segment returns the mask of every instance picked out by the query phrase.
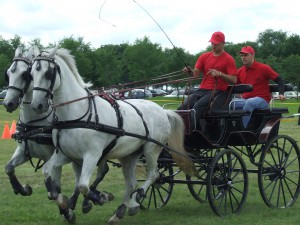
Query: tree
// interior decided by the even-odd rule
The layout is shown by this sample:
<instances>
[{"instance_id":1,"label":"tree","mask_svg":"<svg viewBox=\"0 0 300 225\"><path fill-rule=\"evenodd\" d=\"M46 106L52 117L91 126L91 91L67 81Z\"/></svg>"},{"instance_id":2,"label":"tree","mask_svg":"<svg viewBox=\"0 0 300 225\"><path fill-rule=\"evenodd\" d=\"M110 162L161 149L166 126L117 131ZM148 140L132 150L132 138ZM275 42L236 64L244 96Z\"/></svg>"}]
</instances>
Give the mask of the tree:
<instances>
[{"instance_id":1,"label":"tree","mask_svg":"<svg viewBox=\"0 0 300 225\"><path fill-rule=\"evenodd\" d=\"M158 75L162 74L164 61L164 57L162 49L159 44L152 44L149 39L149 38L145 37L142 39L135 41L134 45L130 45L125 49L124 54L122 59L122 63L124 67L128 72L130 81L145 80L149 80L147 79L155 77Z\"/></svg>"},{"instance_id":2,"label":"tree","mask_svg":"<svg viewBox=\"0 0 300 225\"><path fill-rule=\"evenodd\" d=\"M281 31L275 31L271 29L267 29L267 30L259 34L257 41L257 43L259 47L257 50L257 54L259 54L261 58L266 58L271 55L273 55L277 57L282 57L283 55L284 44L287 39L287 33L280 30Z\"/></svg>"},{"instance_id":3,"label":"tree","mask_svg":"<svg viewBox=\"0 0 300 225\"><path fill-rule=\"evenodd\" d=\"M300 55L300 39L299 35L293 34L292 35L288 37L284 43L283 42L282 57L284 57L285 58L293 54L294 55Z\"/></svg>"},{"instance_id":4,"label":"tree","mask_svg":"<svg viewBox=\"0 0 300 225\"><path fill-rule=\"evenodd\" d=\"M71 54L75 57L76 63L79 73L85 80L93 83L92 77L93 77L94 70L92 56L93 56L91 46L90 48L90 43L84 43L83 38L79 36L76 40L72 35L71 37L60 40L60 47L70 50Z\"/></svg>"},{"instance_id":5,"label":"tree","mask_svg":"<svg viewBox=\"0 0 300 225\"><path fill-rule=\"evenodd\" d=\"M121 80L122 71L122 67L120 58L123 53L124 49L124 46L112 45L105 45L107 46L102 46L102 47L95 50L94 55L95 71L93 79L95 80L94 82L95 86L109 86L120 83L122 79Z\"/></svg>"},{"instance_id":6,"label":"tree","mask_svg":"<svg viewBox=\"0 0 300 225\"><path fill-rule=\"evenodd\" d=\"M298 90L300 90L300 56L298 55L290 55L290 56L283 60L283 71L285 71L286 80L291 83L292 83L298 87Z\"/></svg>"}]
</instances>

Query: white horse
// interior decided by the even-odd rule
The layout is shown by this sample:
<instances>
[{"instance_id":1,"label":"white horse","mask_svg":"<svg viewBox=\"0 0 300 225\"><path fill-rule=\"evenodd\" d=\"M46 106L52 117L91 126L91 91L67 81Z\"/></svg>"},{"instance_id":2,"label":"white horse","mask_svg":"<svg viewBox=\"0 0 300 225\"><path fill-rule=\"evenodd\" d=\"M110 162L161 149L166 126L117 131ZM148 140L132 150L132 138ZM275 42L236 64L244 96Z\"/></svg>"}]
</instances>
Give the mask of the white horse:
<instances>
[{"instance_id":1,"label":"white horse","mask_svg":"<svg viewBox=\"0 0 300 225\"><path fill-rule=\"evenodd\" d=\"M16 167L28 161L34 166L32 162L32 158L37 158L43 161L48 161L53 154L55 150L52 139L52 126L51 124L53 113L52 109L50 108L44 113L40 114L36 114L30 107L32 96L32 90L33 86L30 72L33 60L39 52L38 48L33 46L25 53L22 52L22 48L18 47L15 52L15 56L11 65L7 70L6 74L6 78L9 83L7 93L3 103L8 112L14 112L20 104L20 113L16 132L14 136L18 144L18 145L12 157L6 165L5 169L15 193L20 194L24 196L28 196L32 194L32 188L27 184L22 186L15 175L15 167ZM81 167L73 163L73 169L75 173L76 181L75 189L68 203L60 207L60 213L70 222L75 222L74 212L70 211L75 209L77 199L80 193L77 184L81 171ZM49 198L57 199L59 192L61 179L61 167L56 167L52 174L54 178L57 193L49 197ZM83 210L86 214L92 207L88 201L83 201ZM100 174L98 180L94 183L95 189L101 178ZM105 169L101 168L103 172L107 172ZM38 170L38 164L35 169Z\"/></svg>"},{"instance_id":2,"label":"white horse","mask_svg":"<svg viewBox=\"0 0 300 225\"><path fill-rule=\"evenodd\" d=\"M123 101L113 101L108 98L89 96L86 90L89 85L84 82L77 70L74 58L67 49L54 49L49 53L43 53L35 58L31 73L34 82L33 95L31 106L37 113L43 113L49 109L49 98L54 105L56 118L54 122L53 139L56 146L59 150L42 168L46 179L50 179L52 169L72 161L82 164L82 171L79 182L79 189L84 196L94 195L89 188L89 183L94 169L100 159L118 159L121 164L126 186L124 196L121 204L108 222L115 223L124 216L127 206L129 215L135 214L140 207L139 200L144 195L144 191L155 182L159 175L157 165L157 161L163 145L167 143L174 160L186 174L195 174L194 166L183 147L184 127L182 119L175 111L165 110L157 104L147 100L134 99ZM147 180L135 191L137 184L135 174L136 161L143 153L145 157L147 168Z\"/></svg>"}]
</instances>

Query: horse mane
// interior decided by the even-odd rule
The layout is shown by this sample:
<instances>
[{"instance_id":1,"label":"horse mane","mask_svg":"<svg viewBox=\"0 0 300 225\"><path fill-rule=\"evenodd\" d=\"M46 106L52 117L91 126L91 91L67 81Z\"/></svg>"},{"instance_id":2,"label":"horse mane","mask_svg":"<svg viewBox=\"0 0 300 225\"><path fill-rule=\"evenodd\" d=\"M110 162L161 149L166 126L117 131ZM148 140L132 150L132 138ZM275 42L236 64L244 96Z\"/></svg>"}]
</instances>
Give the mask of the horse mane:
<instances>
[{"instance_id":1,"label":"horse mane","mask_svg":"<svg viewBox=\"0 0 300 225\"><path fill-rule=\"evenodd\" d=\"M59 48L56 53L56 56L60 57L68 66L71 70L72 71L75 78L81 87L85 88L89 88L93 85L91 82L85 83L83 79L80 75L76 66L76 62L74 56L72 55L71 54L69 50L64 48Z\"/></svg>"}]
</instances>

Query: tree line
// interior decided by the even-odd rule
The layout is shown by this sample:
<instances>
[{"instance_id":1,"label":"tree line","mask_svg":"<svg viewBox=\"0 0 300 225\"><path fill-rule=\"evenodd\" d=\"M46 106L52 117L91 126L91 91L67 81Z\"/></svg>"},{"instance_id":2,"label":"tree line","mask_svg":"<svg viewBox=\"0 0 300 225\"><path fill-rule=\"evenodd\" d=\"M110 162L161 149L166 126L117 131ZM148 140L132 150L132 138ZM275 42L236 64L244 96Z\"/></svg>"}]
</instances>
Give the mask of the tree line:
<instances>
[{"instance_id":1,"label":"tree line","mask_svg":"<svg viewBox=\"0 0 300 225\"><path fill-rule=\"evenodd\" d=\"M75 38L72 36L63 39L57 43L49 43L48 46L43 46L40 39L34 39L26 44L22 40L21 36L15 35L13 39L5 40L0 35L0 72L4 74L12 62L16 47L21 46L26 50L32 45L36 45L41 49L51 48L57 45L62 48L70 49L72 55L74 55L79 72L85 81L93 82L94 88L106 87L119 84L130 83L136 81L148 81L161 75L170 73L176 71L181 71L184 66L189 65L193 67L199 55L204 52L211 51L210 44L206 49L195 54L191 54L183 48L179 47L169 48L164 48L159 44L151 42L148 37L137 39L133 44L127 43L116 45L103 45L96 48L92 48L90 43L85 43L82 37ZM267 29L259 34L256 41L247 41L240 43L236 43L226 42L225 50L234 57L238 68L243 65L238 53L242 46L250 45L256 50L256 61L262 62L268 64L277 72L282 76L286 83L291 83L300 90L300 38L298 34L289 34L281 30L277 31L271 29ZM0 87L6 86L4 75L0 80Z\"/></svg>"}]
</instances>

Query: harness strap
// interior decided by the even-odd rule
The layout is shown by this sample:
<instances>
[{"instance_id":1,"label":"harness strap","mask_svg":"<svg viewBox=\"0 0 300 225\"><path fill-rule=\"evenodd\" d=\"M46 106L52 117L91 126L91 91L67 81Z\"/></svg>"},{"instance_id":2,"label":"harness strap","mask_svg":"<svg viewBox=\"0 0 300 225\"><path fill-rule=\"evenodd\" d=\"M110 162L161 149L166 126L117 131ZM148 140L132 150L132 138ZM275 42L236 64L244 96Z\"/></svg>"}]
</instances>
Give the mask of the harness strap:
<instances>
[{"instance_id":1,"label":"harness strap","mask_svg":"<svg viewBox=\"0 0 300 225\"><path fill-rule=\"evenodd\" d=\"M139 116L141 117L145 130L146 134L146 139L150 138L149 137L149 130L145 121L144 120L143 116L140 110L132 104L127 101L123 101L125 102L134 108Z\"/></svg>"},{"instance_id":2,"label":"harness strap","mask_svg":"<svg viewBox=\"0 0 300 225\"><path fill-rule=\"evenodd\" d=\"M122 129L103 124L87 123L83 121L79 121L75 123L64 122L60 122L56 124L55 123L55 128L60 129L65 129L82 128L93 129L97 131L103 132L119 136L119 137L124 136L128 136L146 140L154 143L162 147L166 150L170 152L173 152L184 157L188 157L187 156L167 146L167 145L160 142L147 136L142 135L129 132L127 132Z\"/></svg>"},{"instance_id":3,"label":"harness strap","mask_svg":"<svg viewBox=\"0 0 300 225\"><path fill-rule=\"evenodd\" d=\"M115 127L103 124L98 123L98 124L93 123L95 122L77 121L76 122L70 121L58 121L53 124L55 130L56 129L60 130L63 129L68 129L81 128L92 129L98 131L115 135L120 136L124 136L126 132L122 129Z\"/></svg>"}]
</instances>

